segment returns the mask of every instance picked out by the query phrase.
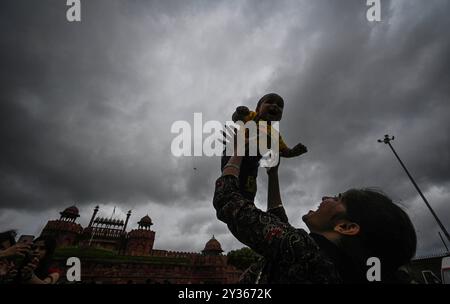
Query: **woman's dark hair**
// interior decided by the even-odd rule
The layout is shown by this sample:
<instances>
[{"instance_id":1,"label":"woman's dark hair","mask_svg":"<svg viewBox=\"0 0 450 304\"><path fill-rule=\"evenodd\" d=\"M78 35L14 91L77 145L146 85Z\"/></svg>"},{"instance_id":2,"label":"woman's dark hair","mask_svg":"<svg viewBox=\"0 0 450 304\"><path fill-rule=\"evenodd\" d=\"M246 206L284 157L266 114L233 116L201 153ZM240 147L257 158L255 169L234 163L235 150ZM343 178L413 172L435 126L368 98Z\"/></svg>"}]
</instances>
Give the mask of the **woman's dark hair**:
<instances>
[{"instance_id":1,"label":"woman's dark hair","mask_svg":"<svg viewBox=\"0 0 450 304\"><path fill-rule=\"evenodd\" d=\"M0 233L0 247L3 242L8 241L12 247L16 242L15 237L16 239L16 231L14 230L10 230ZM2 248L0 248L0 249L4 249Z\"/></svg>"},{"instance_id":2,"label":"woman's dark hair","mask_svg":"<svg viewBox=\"0 0 450 304\"><path fill-rule=\"evenodd\" d=\"M56 248L56 241L53 237L49 236L41 236L34 240L34 243L36 243L43 240L46 251L45 256L39 261L39 265L37 267L34 272L39 279L44 279L49 275L48 271L52 262L54 252Z\"/></svg>"},{"instance_id":3,"label":"woman's dark hair","mask_svg":"<svg viewBox=\"0 0 450 304\"><path fill-rule=\"evenodd\" d=\"M346 253L356 259L367 267L365 263L369 257L376 257L380 258L382 281L390 281L399 267L409 262L415 254L417 242L415 230L413 225L408 215L387 196L381 192L373 189L351 189L344 193L342 197L342 201L346 207L346 218L356 223L360 226L360 232L355 236L344 237L342 241L343 248Z\"/></svg>"},{"instance_id":4,"label":"woman's dark hair","mask_svg":"<svg viewBox=\"0 0 450 304\"><path fill-rule=\"evenodd\" d=\"M260 107L262 104L264 102L270 99L277 100L281 102L284 106L284 102L283 98L279 95L275 93L270 93L265 95L257 102L256 112L258 112Z\"/></svg>"}]
</instances>

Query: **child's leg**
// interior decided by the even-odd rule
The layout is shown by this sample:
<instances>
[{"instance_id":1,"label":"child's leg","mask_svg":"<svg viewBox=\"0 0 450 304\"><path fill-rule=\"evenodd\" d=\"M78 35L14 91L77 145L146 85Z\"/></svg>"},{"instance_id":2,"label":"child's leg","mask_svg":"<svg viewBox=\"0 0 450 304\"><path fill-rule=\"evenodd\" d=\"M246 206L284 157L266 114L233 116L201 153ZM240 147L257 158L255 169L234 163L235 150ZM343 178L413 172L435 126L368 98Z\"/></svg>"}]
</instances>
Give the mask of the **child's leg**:
<instances>
[{"instance_id":1,"label":"child's leg","mask_svg":"<svg viewBox=\"0 0 450 304\"><path fill-rule=\"evenodd\" d=\"M259 157L250 157L245 157L241 166L240 176L241 192L244 197L249 200L253 202L255 198L257 190L257 179L259 164Z\"/></svg>"},{"instance_id":2,"label":"child's leg","mask_svg":"<svg viewBox=\"0 0 450 304\"><path fill-rule=\"evenodd\" d=\"M247 156L243 158L240 169L239 182L239 187L240 191L244 198L251 200L253 202L256 195L257 187L257 177L259 165L259 161L260 157L251 157ZM222 172L225 165L227 164L230 157L223 154L221 161L221 168Z\"/></svg>"}]
</instances>

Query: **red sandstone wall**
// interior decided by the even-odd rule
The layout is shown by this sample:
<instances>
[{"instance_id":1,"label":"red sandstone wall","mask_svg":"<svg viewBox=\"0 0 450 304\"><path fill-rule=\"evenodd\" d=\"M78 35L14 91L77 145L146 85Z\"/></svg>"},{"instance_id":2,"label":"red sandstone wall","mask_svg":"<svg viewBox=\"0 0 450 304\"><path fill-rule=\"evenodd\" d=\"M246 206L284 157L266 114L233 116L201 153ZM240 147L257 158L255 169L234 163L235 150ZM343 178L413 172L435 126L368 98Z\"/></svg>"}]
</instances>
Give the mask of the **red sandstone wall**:
<instances>
[{"instance_id":1,"label":"red sandstone wall","mask_svg":"<svg viewBox=\"0 0 450 304\"><path fill-rule=\"evenodd\" d=\"M58 247L71 246L76 244L78 237L82 233L82 228L80 224L65 221L55 220L51 220L47 224L40 235L45 236L49 235L54 237L56 241Z\"/></svg>"},{"instance_id":2,"label":"red sandstone wall","mask_svg":"<svg viewBox=\"0 0 450 304\"><path fill-rule=\"evenodd\" d=\"M138 229L134 229L128 234L128 238L126 248L126 255L137 256L146 256L150 255L153 248L154 241L155 237L155 232L150 230Z\"/></svg>"},{"instance_id":3,"label":"red sandstone wall","mask_svg":"<svg viewBox=\"0 0 450 304\"><path fill-rule=\"evenodd\" d=\"M148 282L155 283L192 284L204 284L208 283L227 284L236 283L241 273L232 266L214 266L206 264L201 264L198 259L196 264L182 265L184 264L161 265L127 262L116 263L106 262L97 262L82 260L82 282L87 283L120 284L125 284L132 280L133 283L144 284ZM64 261L59 261L58 265L61 269L65 269Z\"/></svg>"}]
</instances>

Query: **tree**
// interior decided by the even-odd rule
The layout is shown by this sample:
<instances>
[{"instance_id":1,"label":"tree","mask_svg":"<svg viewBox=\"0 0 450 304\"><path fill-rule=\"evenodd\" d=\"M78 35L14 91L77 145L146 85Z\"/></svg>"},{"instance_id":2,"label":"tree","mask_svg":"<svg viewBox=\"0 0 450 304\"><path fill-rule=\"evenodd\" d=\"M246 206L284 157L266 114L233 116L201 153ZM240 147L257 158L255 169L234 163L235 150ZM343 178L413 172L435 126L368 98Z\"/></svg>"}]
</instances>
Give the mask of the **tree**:
<instances>
[{"instance_id":1,"label":"tree","mask_svg":"<svg viewBox=\"0 0 450 304\"><path fill-rule=\"evenodd\" d=\"M243 248L237 250L233 250L231 251L227 254L228 260L228 264L233 266L243 271L247 269L250 265L256 262L260 259L261 256L255 253L254 251L247 247L243 247Z\"/></svg>"}]
</instances>

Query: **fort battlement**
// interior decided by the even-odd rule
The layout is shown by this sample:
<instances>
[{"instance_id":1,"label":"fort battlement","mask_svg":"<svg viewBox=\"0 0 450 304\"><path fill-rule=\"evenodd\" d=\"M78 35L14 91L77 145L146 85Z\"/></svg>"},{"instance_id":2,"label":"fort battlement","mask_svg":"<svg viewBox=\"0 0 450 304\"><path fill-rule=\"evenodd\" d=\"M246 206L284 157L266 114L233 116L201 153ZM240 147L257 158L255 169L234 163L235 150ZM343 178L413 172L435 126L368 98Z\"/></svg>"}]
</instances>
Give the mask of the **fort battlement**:
<instances>
[{"instance_id":1,"label":"fort battlement","mask_svg":"<svg viewBox=\"0 0 450 304\"><path fill-rule=\"evenodd\" d=\"M59 220L52 220L47 223L47 224L44 229L50 230L61 231L77 233L81 233L83 229L81 225L77 223L61 221Z\"/></svg>"},{"instance_id":2,"label":"fort battlement","mask_svg":"<svg viewBox=\"0 0 450 304\"><path fill-rule=\"evenodd\" d=\"M151 256L162 257L189 257L202 256L202 254L195 252L186 252L176 251L158 250L152 250L151 255Z\"/></svg>"},{"instance_id":3,"label":"fort battlement","mask_svg":"<svg viewBox=\"0 0 450 304\"><path fill-rule=\"evenodd\" d=\"M138 227L127 232L127 226L132 211L128 211L126 219L98 217L99 206L95 207L88 226L84 228L75 221L79 216L78 207L72 206L60 212L61 218L57 220L50 220L42 231L42 235L49 235L55 238L59 252L72 254L72 250L79 250L78 255L83 254L83 271L89 280L116 283L131 280L138 282L145 282L150 279L156 282L162 282L166 280L179 283L203 283L207 282L224 283L232 283L237 281L240 273L237 269L227 264L227 256L223 255L221 245L213 236L205 245L204 249L198 252L188 252L172 250L162 250L153 248L156 232L150 229L153 223L150 217L146 215L137 223ZM58 261L59 266L64 267L65 257L61 256Z\"/></svg>"}]
</instances>

